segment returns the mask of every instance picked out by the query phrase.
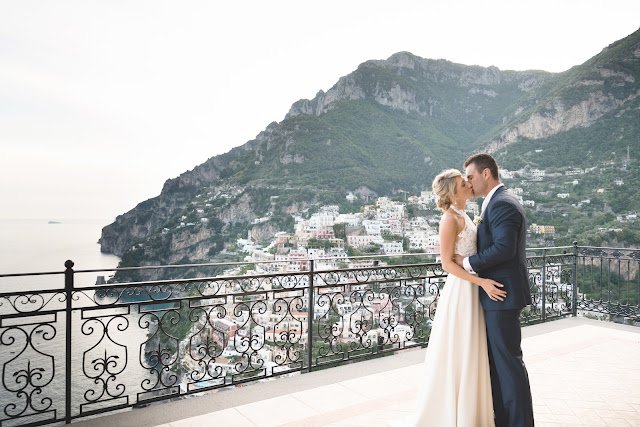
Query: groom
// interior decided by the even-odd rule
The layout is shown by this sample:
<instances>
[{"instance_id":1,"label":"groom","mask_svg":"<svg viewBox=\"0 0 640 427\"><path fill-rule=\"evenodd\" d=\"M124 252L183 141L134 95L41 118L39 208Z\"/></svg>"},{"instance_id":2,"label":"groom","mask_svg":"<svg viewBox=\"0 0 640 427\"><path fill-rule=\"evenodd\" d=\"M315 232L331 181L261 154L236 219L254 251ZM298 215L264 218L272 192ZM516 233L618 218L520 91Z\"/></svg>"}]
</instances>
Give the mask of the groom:
<instances>
[{"instance_id":1,"label":"groom","mask_svg":"<svg viewBox=\"0 0 640 427\"><path fill-rule=\"evenodd\" d=\"M469 272L502 283L507 294L504 301L492 301L485 292L480 292L480 300L485 312L494 413L497 427L534 426L532 400L527 371L522 358L520 319L520 312L531 300L526 262L526 218L523 209L515 197L509 193L499 179L497 162L490 154L476 154L467 159L464 164L467 180L471 185L476 196L483 195L485 199L482 205L481 221L477 229L477 254L466 258L456 255L455 261Z\"/></svg>"}]
</instances>

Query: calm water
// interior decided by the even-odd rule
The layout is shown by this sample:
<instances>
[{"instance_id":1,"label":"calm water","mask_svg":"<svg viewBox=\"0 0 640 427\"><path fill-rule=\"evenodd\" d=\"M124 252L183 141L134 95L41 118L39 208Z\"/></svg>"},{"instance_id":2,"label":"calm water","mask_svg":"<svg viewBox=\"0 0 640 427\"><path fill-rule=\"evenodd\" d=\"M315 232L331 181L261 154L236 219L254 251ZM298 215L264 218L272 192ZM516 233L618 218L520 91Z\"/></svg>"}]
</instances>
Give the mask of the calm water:
<instances>
[{"instance_id":1,"label":"calm water","mask_svg":"<svg viewBox=\"0 0 640 427\"><path fill-rule=\"evenodd\" d=\"M100 373L100 365L94 362L107 354L117 357L109 369L117 375L109 390L116 395L121 393L114 388L118 383L124 386L121 398L109 404L132 402L136 401L135 394L141 390L141 382L150 375L139 363L140 346L147 338L147 330L138 325L139 315L135 309L128 315L118 315L118 308L97 314L104 316L91 319L92 313L73 310L72 347L73 390L72 395L73 413L78 414L80 404L99 397L101 389L91 377ZM0 274L63 271L65 261L70 258L75 264L74 269L107 269L117 267L119 257L102 254L98 242L102 228L109 220L62 220L60 224L48 224L48 220L0 220ZM12 402L22 409L25 399L15 392L22 387L15 382L14 374L35 366L42 370L42 378L32 380L44 386L42 397L52 399L51 408L64 413L65 327L64 311L54 315L10 319L0 325L0 363L8 389L0 385L0 425L8 416L3 412ZM52 275L21 278L0 278L0 292L54 288L63 288L64 275ZM109 276L112 272L76 274L76 285L95 285L97 275ZM14 312L9 300L0 298L0 322L3 312ZM60 302L54 297L46 307L52 310L64 310L64 302ZM18 306L28 299L12 300ZM89 405L85 410L95 409L97 405ZM102 374L99 381L107 378L108 374ZM38 296L31 298L38 304ZM25 414L34 412L29 408Z\"/></svg>"},{"instance_id":2,"label":"calm water","mask_svg":"<svg viewBox=\"0 0 640 427\"><path fill-rule=\"evenodd\" d=\"M108 220L85 219L61 220L59 224L49 224L47 219L19 219L0 219L0 274L65 271L64 262L69 259L75 262L74 270L115 268L120 260L117 256L101 254L98 242L102 227L112 222ZM0 278L0 291L9 287L13 289L27 287L31 289L35 287L62 287L64 283L63 275L57 276L39 276L35 278L7 279ZM78 275L75 282L79 285L95 285L97 275L109 276L110 272Z\"/></svg>"}]
</instances>

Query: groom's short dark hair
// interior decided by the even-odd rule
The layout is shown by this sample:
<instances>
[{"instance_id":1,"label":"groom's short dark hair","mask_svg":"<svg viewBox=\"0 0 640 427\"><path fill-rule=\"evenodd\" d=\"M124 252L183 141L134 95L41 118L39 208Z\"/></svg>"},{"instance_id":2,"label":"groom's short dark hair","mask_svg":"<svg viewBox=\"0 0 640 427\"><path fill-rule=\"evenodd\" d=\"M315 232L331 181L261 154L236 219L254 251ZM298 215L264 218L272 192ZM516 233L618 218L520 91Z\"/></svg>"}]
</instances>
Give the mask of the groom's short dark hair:
<instances>
[{"instance_id":1,"label":"groom's short dark hair","mask_svg":"<svg viewBox=\"0 0 640 427\"><path fill-rule=\"evenodd\" d=\"M464 165L465 170L470 164L474 164L477 170L481 173L485 169L489 169L493 178L495 179L499 179L498 168L497 163L494 157L489 154L481 153L470 156L465 162Z\"/></svg>"}]
</instances>

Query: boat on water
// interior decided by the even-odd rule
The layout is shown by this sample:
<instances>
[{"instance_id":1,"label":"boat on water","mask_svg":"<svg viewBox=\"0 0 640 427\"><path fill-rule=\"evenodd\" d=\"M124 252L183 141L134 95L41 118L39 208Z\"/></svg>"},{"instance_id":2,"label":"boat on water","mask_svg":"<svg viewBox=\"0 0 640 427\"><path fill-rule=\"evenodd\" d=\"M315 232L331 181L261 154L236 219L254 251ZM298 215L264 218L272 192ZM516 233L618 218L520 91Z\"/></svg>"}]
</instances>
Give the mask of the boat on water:
<instances>
[{"instance_id":1,"label":"boat on water","mask_svg":"<svg viewBox=\"0 0 640 427\"><path fill-rule=\"evenodd\" d=\"M61 224L61 222L57 221L50 220L49 222L48 220L48 224Z\"/></svg>"}]
</instances>

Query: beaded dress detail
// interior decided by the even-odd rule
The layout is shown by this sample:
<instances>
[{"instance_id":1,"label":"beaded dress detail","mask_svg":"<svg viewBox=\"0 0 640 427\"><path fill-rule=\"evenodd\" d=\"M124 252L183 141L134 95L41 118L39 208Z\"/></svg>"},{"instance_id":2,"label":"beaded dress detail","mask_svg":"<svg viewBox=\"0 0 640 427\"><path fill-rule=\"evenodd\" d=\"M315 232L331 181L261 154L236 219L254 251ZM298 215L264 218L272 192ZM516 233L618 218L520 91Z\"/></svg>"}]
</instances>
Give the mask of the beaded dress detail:
<instances>
[{"instance_id":1,"label":"beaded dress detail","mask_svg":"<svg viewBox=\"0 0 640 427\"><path fill-rule=\"evenodd\" d=\"M466 257L477 254L476 239L477 241L477 228L476 226L466 213L452 206L449 208L465 219L465 227L457 236L455 247L455 253Z\"/></svg>"}]
</instances>

